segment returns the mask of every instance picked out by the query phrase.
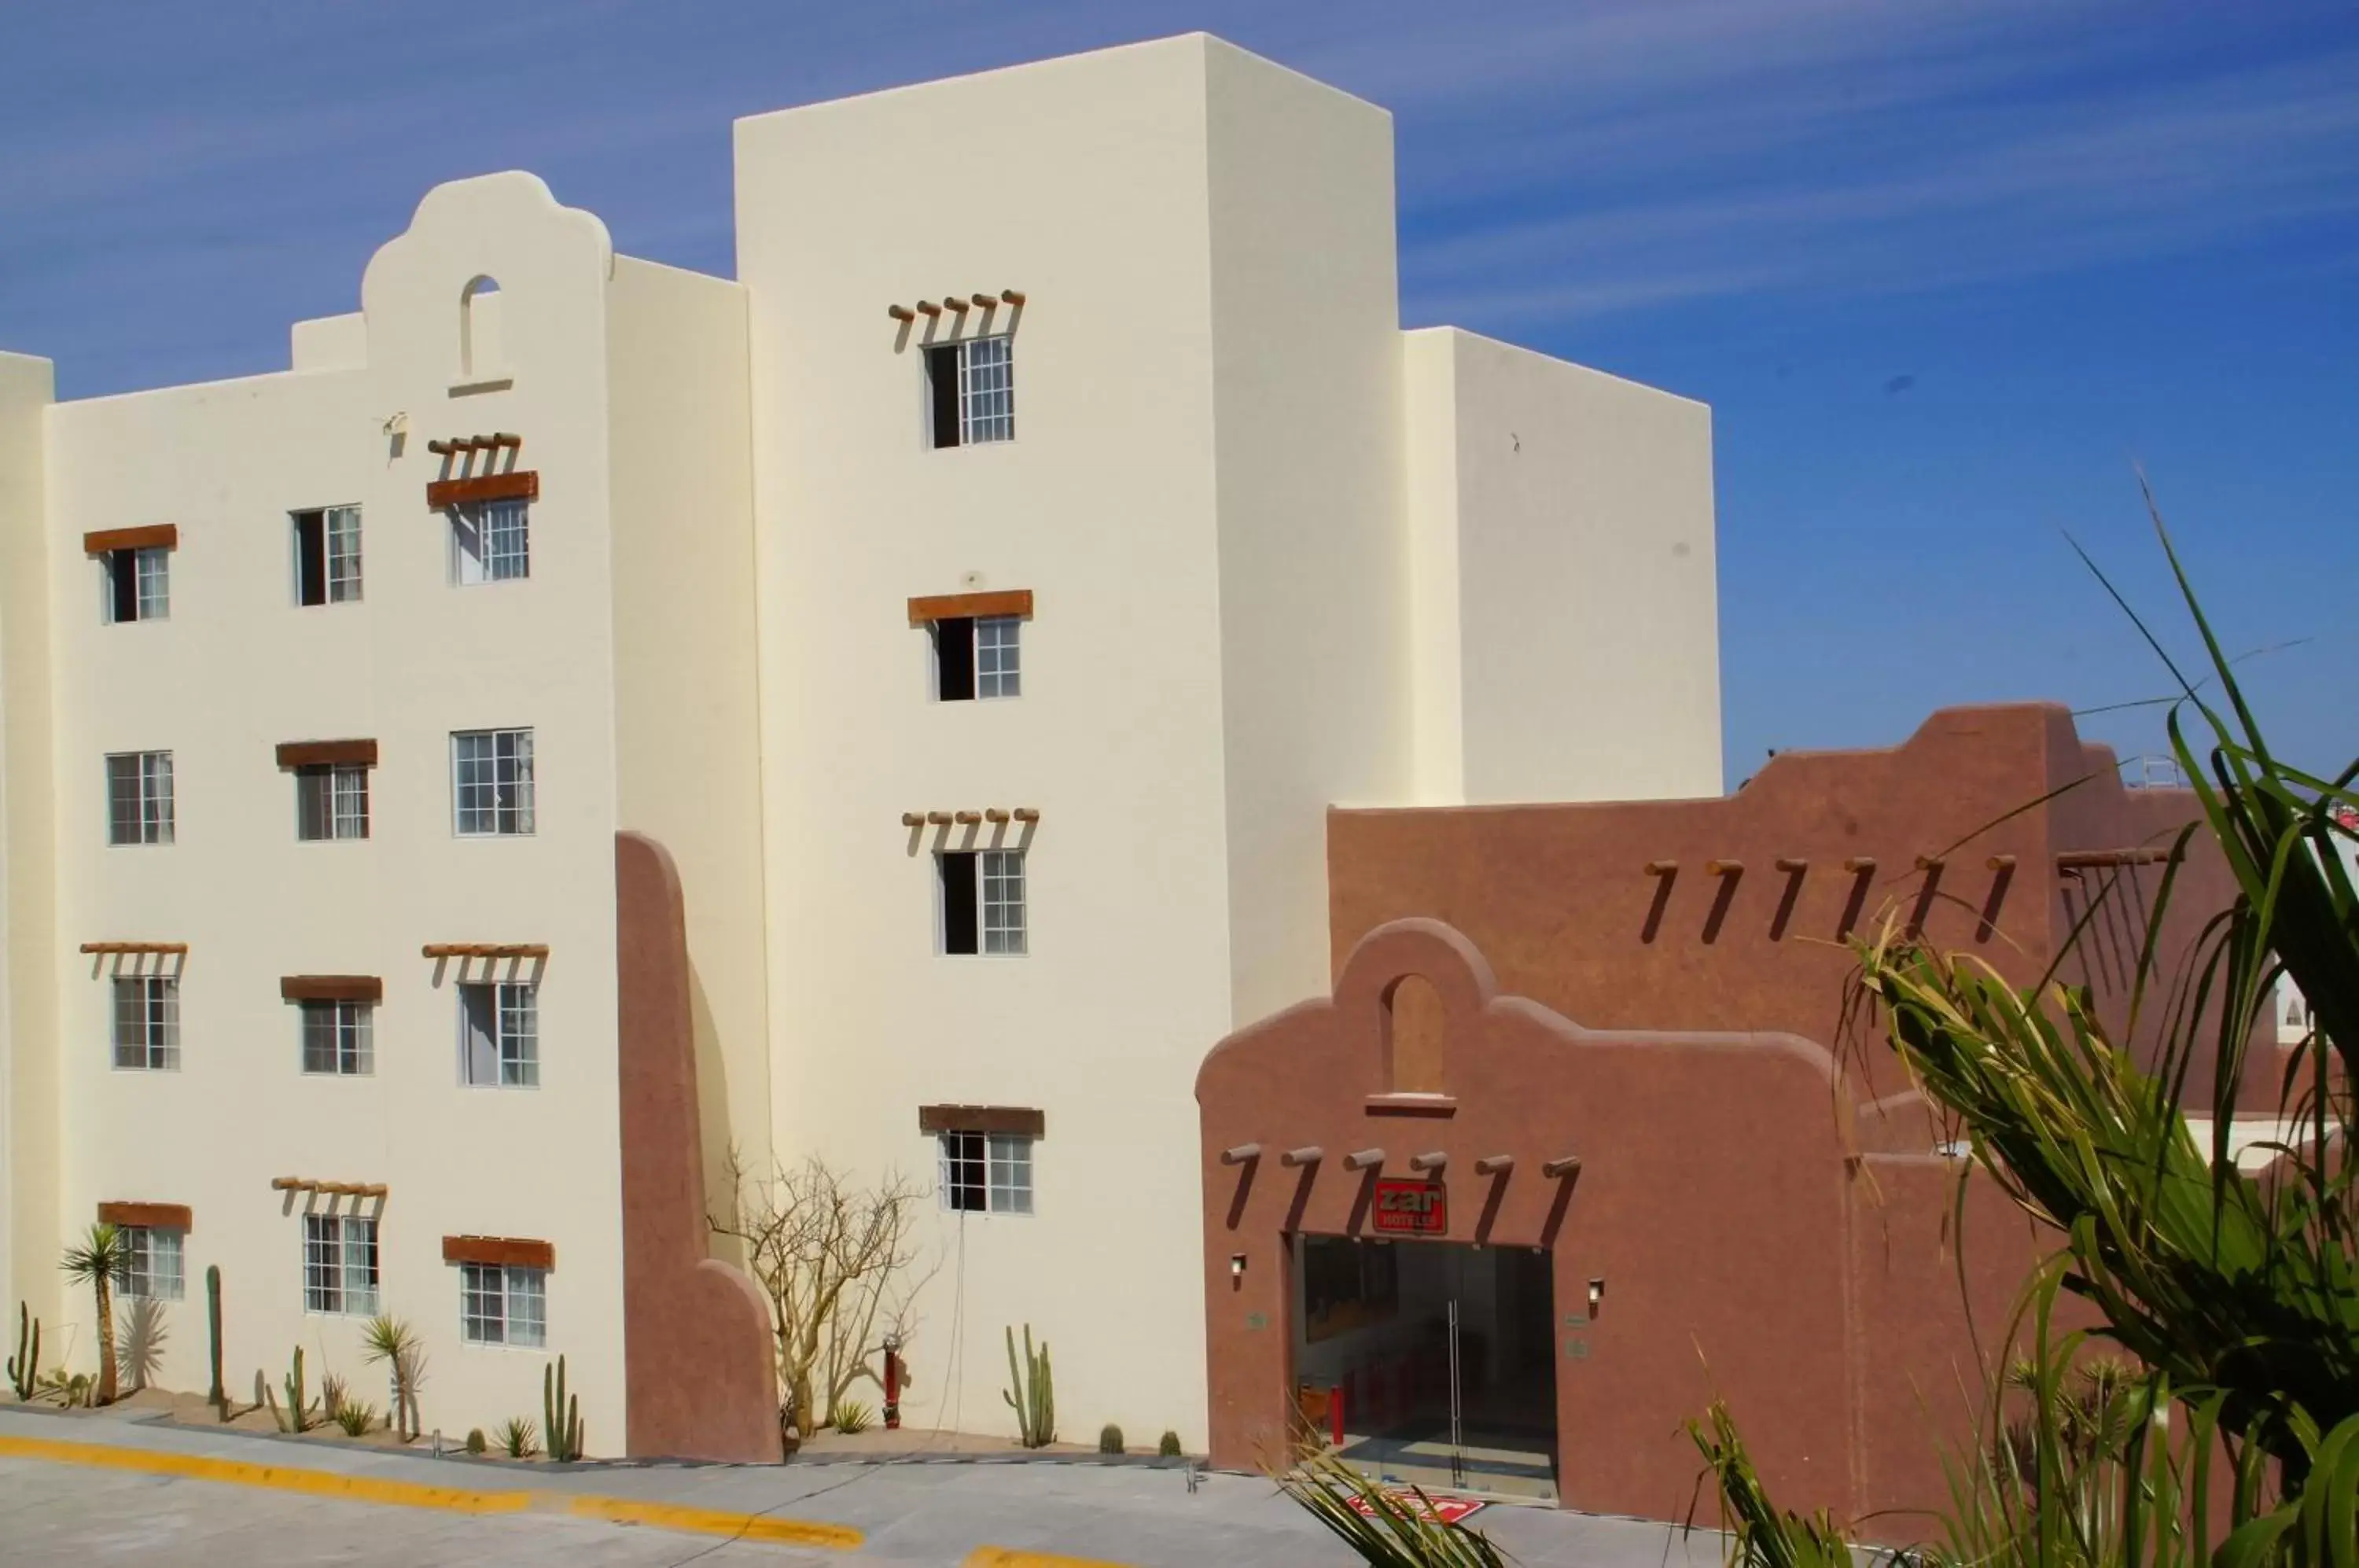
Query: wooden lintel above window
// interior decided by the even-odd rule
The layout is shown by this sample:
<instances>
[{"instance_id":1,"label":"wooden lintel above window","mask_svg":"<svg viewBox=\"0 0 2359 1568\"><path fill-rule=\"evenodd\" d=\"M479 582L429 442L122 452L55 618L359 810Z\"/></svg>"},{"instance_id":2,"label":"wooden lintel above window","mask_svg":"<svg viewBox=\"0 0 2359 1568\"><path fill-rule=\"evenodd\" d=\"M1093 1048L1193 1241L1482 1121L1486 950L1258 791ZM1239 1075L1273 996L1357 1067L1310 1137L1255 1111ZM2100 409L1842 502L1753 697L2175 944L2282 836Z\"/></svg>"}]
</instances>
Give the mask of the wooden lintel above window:
<instances>
[{"instance_id":1,"label":"wooden lintel above window","mask_svg":"<svg viewBox=\"0 0 2359 1568\"><path fill-rule=\"evenodd\" d=\"M429 959L451 958L527 959L545 960L549 956L549 946L544 943L510 943L447 942L424 944L421 955Z\"/></svg>"},{"instance_id":2,"label":"wooden lintel above window","mask_svg":"<svg viewBox=\"0 0 2359 1568\"><path fill-rule=\"evenodd\" d=\"M361 1198L384 1199L388 1196L388 1186L384 1183L347 1182L287 1176L272 1178L270 1185L274 1191L311 1192L325 1196L348 1196Z\"/></svg>"},{"instance_id":3,"label":"wooden lintel above window","mask_svg":"<svg viewBox=\"0 0 2359 1568\"><path fill-rule=\"evenodd\" d=\"M920 1105L919 1115L920 1132L930 1134L955 1131L1013 1134L1039 1138L1045 1135L1045 1114L1038 1108L951 1105Z\"/></svg>"},{"instance_id":4,"label":"wooden lintel above window","mask_svg":"<svg viewBox=\"0 0 2359 1568\"><path fill-rule=\"evenodd\" d=\"M97 1206L97 1217L100 1222L119 1226L186 1231L192 1230L192 1211L188 1205L136 1202L102 1202Z\"/></svg>"},{"instance_id":5,"label":"wooden lintel above window","mask_svg":"<svg viewBox=\"0 0 2359 1568\"><path fill-rule=\"evenodd\" d=\"M280 743L276 749L277 766L282 768L336 765L375 767L378 761L378 742L371 739L322 740Z\"/></svg>"},{"instance_id":6,"label":"wooden lintel above window","mask_svg":"<svg viewBox=\"0 0 2359 1568\"><path fill-rule=\"evenodd\" d=\"M542 1240L470 1236L445 1236L442 1239L442 1256L444 1263L468 1263L554 1269L554 1244Z\"/></svg>"},{"instance_id":7,"label":"wooden lintel above window","mask_svg":"<svg viewBox=\"0 0 2359 1568\"><path fill-rule=\"evenodd\" d=\"M309 1001L313 1000L380 1002L384 994L382 977L361 975L289 975L281 978L281 999L290 1001Z\"/></svg>"},{"instance_id":8,"label":"wooden lintel above window","mask_svg":"<svg viewBox=\"0 0 2359 1568\"><path fill-rule=\"evenodd\" d=\"M913 627L946 619L995 617L1029 618L1033 614L1033 593L1029 590L1006 590L995 592L910 598L908 603L909 623Z\"/></svg>"},{"instance_id":9,"label":"wooden lintel above window","mask_svg":"<svg viewBox=\"0 0 2359 1568\"><path fill-rule=\"evenodd\" d=\"M171 523L88 532L83 537L85 554L99 554L124 550L159 549L171 550L177 548L177 526Z\"/></svg>"},{"instance_id":10,"label":"wooden lintel above window","mask_svg":"<svg viewBox=\"0 0 2359 1568\"><path fill-rule=\"evenodd\" d=\"M426 499L429 509L442 509L473 503L512 499L537 500L538 494L538 472L527 470L439 480L428 483Z\"/></svg>"},{"instance_id":11,"label":"wooden lintel above window","mask_svg":"<svg viewBox=\"0 0 2359 1568\"><path fill-rule=\"evenodd\" d=\"M101 941L80 943L80 952L84 954L118 955L162 955L185 956L190 950L187 942L133 942L129 941Z\"/></svg>"}]
</instances>

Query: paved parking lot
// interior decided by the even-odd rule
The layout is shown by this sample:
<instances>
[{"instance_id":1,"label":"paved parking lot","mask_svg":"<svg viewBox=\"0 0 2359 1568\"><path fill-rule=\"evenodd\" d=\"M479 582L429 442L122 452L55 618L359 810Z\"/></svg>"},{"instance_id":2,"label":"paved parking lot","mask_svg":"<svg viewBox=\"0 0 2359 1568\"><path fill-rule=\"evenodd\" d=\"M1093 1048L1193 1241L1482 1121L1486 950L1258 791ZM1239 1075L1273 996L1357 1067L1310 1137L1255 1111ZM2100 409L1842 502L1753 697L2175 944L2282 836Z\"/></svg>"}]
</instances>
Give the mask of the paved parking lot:
<instances>
[{"instance_id":1,"label":"paved parking lot","mask_svg":"<svg viewBox=\"0 0 2359 1568\"><path fill-rule=\"evenodd\" d=\"M904 1564L910 1568L1054 1568L1060 1563L1148 1568L1321 1568L1355 1561L1263 1479L1206 1475L1191 1494L1181 1470L1089 1465L886 1463L763 1467L690 1466L603 1467L561 1474L156 1427L104 1418L73 1420L0 1411L0 1557L12 1564L171 1560L182 1564L402 1564L491 1563L586 1568L647 1564ZM1720 1560L1717 1536L1684 1540L1664 1526L1495 1506L1477 1520L1529 1568L1705 1568ZM840 1547L742 1541L658 1522L619 1523L575 1512L586 1497L602 1511L711 1509L834 1529L847 1541ZM426 1486L454 1501L406 1503L308 1495L285 1488L292 1482L424 1496ZM282 1479L270 1485L118 1467L187 1464L243 1475L270 1466ZM114 1459L26 1457L63 1443L99 1445ZM512 1511L462 1512L470 1497Z\"/></svg>"}]
</instances>

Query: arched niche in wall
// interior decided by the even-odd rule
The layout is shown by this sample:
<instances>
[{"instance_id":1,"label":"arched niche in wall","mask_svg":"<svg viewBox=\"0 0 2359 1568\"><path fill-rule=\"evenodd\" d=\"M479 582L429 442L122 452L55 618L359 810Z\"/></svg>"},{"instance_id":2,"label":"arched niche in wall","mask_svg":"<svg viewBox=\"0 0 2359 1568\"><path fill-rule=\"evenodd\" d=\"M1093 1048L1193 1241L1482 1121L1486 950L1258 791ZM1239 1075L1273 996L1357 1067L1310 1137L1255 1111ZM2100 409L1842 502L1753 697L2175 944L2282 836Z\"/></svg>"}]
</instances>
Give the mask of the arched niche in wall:
<instances>
[{"instance_id":1,"label":"arched niche in wall","mask_svg":"<svg viewBox=\"0 0 2359 1568\"><path fill-rule=\"evenodd\" d=\"M487 275L476 275L462 289L459 317L460 379L463 382L485 380L508 374L503 328L503 299L498 280Z\"/></svg>"},{"instance_id":2,"label":"arched niche in wall","mask_svg":"<svg viewBox=\"0 0 2359 1568\"><path fill-rule=\"evenodd\" d=\"M1397 1094L1441 1092L1445 1009L1442 997L1431 981L1413 972L1397 978L1384 992L1382 1015L1386 1069L1389 1078L1389 1091Z\"/></svg>"}]
</instances>

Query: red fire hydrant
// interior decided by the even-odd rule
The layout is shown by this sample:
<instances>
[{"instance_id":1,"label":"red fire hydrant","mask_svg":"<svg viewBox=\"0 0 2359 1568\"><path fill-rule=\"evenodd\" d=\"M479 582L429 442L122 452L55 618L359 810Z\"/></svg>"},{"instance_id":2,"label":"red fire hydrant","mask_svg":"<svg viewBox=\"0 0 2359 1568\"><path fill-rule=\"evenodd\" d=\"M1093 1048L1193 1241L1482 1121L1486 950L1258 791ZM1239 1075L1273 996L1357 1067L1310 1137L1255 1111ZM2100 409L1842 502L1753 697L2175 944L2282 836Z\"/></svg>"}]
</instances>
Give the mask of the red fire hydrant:
<instances>
[{"instance_id":1,"label":"red fire hydrant","mask_svg":"<svg viewBox=\"0 0 2359 1568\"><path fill-rule=\"evenodd\" d=\"M902 1380L902 1367L898 1353L900 1345L897 1336L888 1335L883 1340L884 1375L884 1397L883 1420L886 1430L898 1430L900 1423L898 1402Z\"/></svg>"}]
</instances>

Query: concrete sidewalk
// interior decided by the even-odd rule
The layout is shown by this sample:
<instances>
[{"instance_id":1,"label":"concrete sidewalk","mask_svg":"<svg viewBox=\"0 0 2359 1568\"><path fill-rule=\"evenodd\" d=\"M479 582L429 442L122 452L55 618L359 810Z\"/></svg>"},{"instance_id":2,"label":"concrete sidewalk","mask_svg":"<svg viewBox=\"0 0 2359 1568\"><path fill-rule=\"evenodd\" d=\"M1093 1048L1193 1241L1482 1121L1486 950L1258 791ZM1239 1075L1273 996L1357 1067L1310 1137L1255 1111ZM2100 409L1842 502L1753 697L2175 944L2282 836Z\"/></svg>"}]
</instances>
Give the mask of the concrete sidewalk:
<instances>
[{"instance_id":1,"label":"concrete sidewalk","mask_svg":"<svg viewBox=\"0 0 2359 1568\"><path fill-rule=\"evenodd\" d=\"M1203 1475L1191 1494L1185 1471L1136 1465L883 1462L751 1466L672 1465L517 1465L162 1425L101 1413L71 1417L0 1410L0 1554L12 1563L146 1558L169 1543L175 1560L196 1563L616 1563L908 1564L908 1568L1050 1568L1060 1563L1133 1568L1312 1568L1350 1565L1353 1556L1265 1479ZM1474 1521L1528 1568L1705 1568L1721 1561L1719 1536L1528 1508L1492 1507Z\"/></svg>"}]
</instances>

